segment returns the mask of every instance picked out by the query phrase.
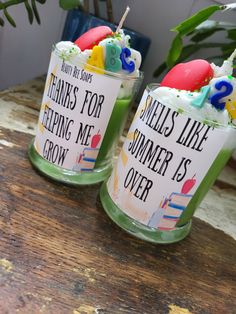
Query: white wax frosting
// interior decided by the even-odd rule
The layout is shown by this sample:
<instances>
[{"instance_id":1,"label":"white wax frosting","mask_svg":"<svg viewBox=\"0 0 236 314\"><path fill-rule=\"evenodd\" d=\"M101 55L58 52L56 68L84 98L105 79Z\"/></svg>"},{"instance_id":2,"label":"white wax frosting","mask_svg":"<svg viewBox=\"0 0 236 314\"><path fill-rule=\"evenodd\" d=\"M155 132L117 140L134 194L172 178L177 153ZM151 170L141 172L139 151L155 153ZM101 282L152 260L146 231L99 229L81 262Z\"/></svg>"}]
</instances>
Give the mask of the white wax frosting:
<instances>
[{"instance_id":1,"label":"white wax frosting","mask_svg":"<svg viewBox=\"0 0 236 314\"><path fill-rule=\"evenodd\" d=\"M127 47L131 50L131 55L126 60L129 64L132 60L135 65L135 70L131 73L122 69L114 74L121 75L125 77L128 75L129 77L134 78L139 77L140 73L139 74L139 69L141 65L142 58L140 53L136 50L129 47L130 37L130 36L124 34L123 30L120 30L118 34L113 37L108 37L100 41L98 45L103 47L103 60L105 65L106 55L106 50L105 48L107 43L113 43L122 48ZM59 56L65 60L69 61L76 65L85 64L92 53L92 49L81 51L79 47L73 43L69 41L62 41L58 43L57 42L56 47L59 52ZM118 98L126 98L132 96L132 91L134 84L134 80L123 80L121 86L119 93Z\"/></svg>"},{"instance_id":2,"label":"white wax frosting","mask_svg":"<svg viewBox=\"0 0 236 314\"><path fill-rule=\"evenodd\" d=\"M121 29L117 35L113 37L108 37L100 41L99 46L105 46L107 42L108 43L113 43L121 47L130 47L130 37L129 35L125 35L123 30Z\"/></svg>"},{"instance_id":3,"label":"white wax frosting","mask_svg":"<svg viewBox=\"0 0 236 314\"><path fill-rule=\"evenodd\" d=\"M203 107L199 108L192 105L191 103L195 98L199 96L199 92L191 92L183 90L178 90L173 88L165 87L160 87L153 91L160 102L172 108L176 111L184 112L194 119L201 122L209 121L216 122L222 125L228 125L230 121L229 115L227 110L220 111L213 107L209 100L206 101Z\"/></svg>"},{"instance_id":4,"label":"white wax frosting","mask_svg":"<svg viewBox=\"0 0 236 314\"><path fill-rule=\"evenodd\" d=\"M213 67L214 74L214 78L219 77L221 77L227 75L232 75L233 71L233 61L236 56L236 48L234 51L228 59L224 61L222 66L216 66L213 62L211 65L212 69Z\"/></svg>"},{"instance_id":5,"label":"white wax frosting","mask_svg":"<svg viewBox=\"0 0 236 314\"><path fill-rule=\"evenodd\" d=\"M73 43L69 41L62 41L56 44L56 48L59 52L60 57L64 59L64 60L68 60L72 62L74 62L78 57L81 53L81 49L76 45Z\"/></svg>"}]
</instances>

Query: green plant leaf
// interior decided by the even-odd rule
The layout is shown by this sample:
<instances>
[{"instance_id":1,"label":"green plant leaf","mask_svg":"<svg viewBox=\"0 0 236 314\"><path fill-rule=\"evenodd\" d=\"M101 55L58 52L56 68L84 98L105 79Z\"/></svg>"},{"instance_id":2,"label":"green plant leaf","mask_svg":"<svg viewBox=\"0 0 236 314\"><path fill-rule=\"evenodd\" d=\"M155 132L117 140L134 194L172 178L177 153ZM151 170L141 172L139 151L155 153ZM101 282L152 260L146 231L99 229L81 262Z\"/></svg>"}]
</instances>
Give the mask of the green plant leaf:
<instances>
[{"instance_id":1,"label":"green plant leaf","mask_svg":"<svg viewBox=\"0 0 236 314\"><path fill-rule=\"evenodd\" d=\"M28 16L28 18L31 25L33 22L34 17L32 8L31 7L29 4L28 0L25 0L24 2L26 10L27 10Z\"/></svg>"},{"instance_id":2,"label":"green plant leaf","mask_svg":"<svg viewBox=\"0 0 236 314\"><path fill-rule=\"evenodd\" d=\"M80 0L59 0L59 4L61 8L65 10L69 10L79 7L82 3L82 1Z\"/></svg>"},{"instance_id":3,"label":"green plant leaf","mask_svg":"<svg viewBox=\"0 0 236 314\"><path fill-rule=\"evenodd\" d=\"M216 65L220 66L222 65L224 60L228 58L229 55L219 55L215 56L211 56L205 59L210 63L214 63Z\"/></svg>"},{"instance_id":4,"label":"green plant leaf","mask_svg":"<svg viewBox=\"0 0 236 314\"><path fill-rule=\"evenodd\" d=\"M220 27L225 29L226 30L230 29L234 29L236 28L236 24L235 23L231 23L222 21L218 21L220 22L217 22L217 25Z\"/></svg>"},{"instance_id":5,"label":"green plant leaf","mask_svg":"<svg viewBox=\"0 0 236 314\"><path fill-rule=\"evenodd\" d=\"M223 54L227 54L230 55L235 49L236 45L236 41L231 42L226 44L220 46L222 47L220 47Z\"/></svg>"},{"instance_id":6,"label":"green plant leaf","mask_svg":"<svg viewBox=\"0 0 236 314\"><path fill-rule=\"evenodd\" d=\"M202 49L213 48L219 48L223 45L220 43L205 43L200 44L191 44L187 45L182 48L182 52L179 58L178 59L178 63L181 62L187 61L191 55ZM236 42L229 44L225 47L226 53L222 54L222 56L221 60L229 57L229 56L233 51L236 46ZM167 65L165 61L157 68L153 74L154 77L158 77L160 75L167 69ZM210 57L205 60L207 60L214 61L213 58L219 59L219 56L214 57Z\"/></svg>"},{"instance_id":7,"label":"green plant leaf","mask_svg":"<svg viewBox=\"0 0 236 314\"><path fill-rule=\"evenodd\" d=\"M230 39L236 39L235 33L236 31L236 24L225 22L217 22L212 20L208 20L200 24L194 31L187 35L190 36L194 35L193 36L190 40L195 42L199 42L202 41L211 36L215 33L219 31L226 31L228 35L227 37Z\"/></svg>"},{"instance_id":8,"label":"green plant leaf","mask_svg":"<svg viewBox=\"0 0 236 314\"><path fill-rule=\"evenodd\" d=\"M187 59L193 54L199 50L200 50L200 49L199 45L193 44L189 44L191 45L188 45L184 47L183 46L182 52L178 60L180 62L181 62Z\"/></svg>"},{"instance_id":9,"label":"green plant leaf","mask_svg":"<svg viewBox=\"0 0 236 314\"><path fill-rule=\"evenodd\" d=\"M223 29L227 31L227 30L234 29L236 28L236 24L234 23L223 22L221 21L207 20L199 25L191 32L186 35L187 36L191 36L195 34L201 33L209 30L216 29Z\"/></svg>"},{"instance_id":10,"label":"green plant leaf","mask_svg":"<svg viewBox=\"0 0 236 314\"><path fill-rule=\"evenodd\" d=\"M228 30L228 36L227 36L229 39L236 40L236 26L235 24L235 29Z\"/></svg>"},{"instance_id":11,"label":"green plant leaf","mask_svg":"<svg viewBox=\"0 0 236 314\"><path fill-rule=\"evenodd\" d=\"M199 45L191 44L182 48L182 52L179 58L178 57L178 62L182 62L189 58L189 56L190 56L194 53L200 49L201 48L197 46ZM158 77L160 75L167 69L167 65L166 62L164 62L154 71L153 75L154 77ZM175 63L174 66L176 63L175 61Z\"/></svg>"},{"instance_id":12,"label":"green plant leaf","mask_svg":"<svg viewBox=\"0 0 236 314\"><path fill-rule=\"evenodd\" d=\"M0 16L0 26L4 26L4 21Z\"/></svg>"},{"instance_id":13,"label":"green plant leaf","mask_svg":"<svg viewBox=\"0 0 236 314\"><path fill-rule=\"evenodd\" d=\"M153 77L157 77L161 75L167 68L166 62L164 62L160 65L159 66L155 71L154 70Z\"/></svg>"},{"instance_id":14,"label":"green plant leaf","mask_svg":"<svg viewBox=\"0 0 236 314\"><path fill-rule=\"evenodd\" d=\"M41 22L40 17L38 12L35 0L31 0L31 3L33 11L34 14L37 22L39 25Z\"/></svg>"},{"instance_id":15,"label":"green plant leaf","mask_svg":"<svg viewBox=\"0 0 236 314\"><path fill-rule=\"evenodd\" d=\"M196 43L200 42L206 39L211 36L215 33L221 30L225 30L222 28L216 27L216 28L203 31L204 32L200 32L194 35L190 40Z\"/></svg>"},{"instance_id":16,"label":"green plant leaf","mask_svg":"<svg viewBox=\"0 0 236 314\"><path fill-rule=\"evenodd\" d=\"M214 20L207 20L203 22L196 27L194 31L195 33L202 32L204 30L208 30L213 29L218 26L219 22L218 22Z\"/></svg>"},{"instance_id":17,"label":"green plant leaf","mask_svg":"<svg viewBox=\"0 0 236 314\"><path fill-rule=\"evenodd\" d=\"M208 60L215 60L217 63L222 62L232 54L236 47L236 25L232 23L224 22L218 22L211 20L206 20L215 12L224 9L224 6L213 5L202 10L195 14L189 18L182 22L171 30L178 33L172 42L171 47L167 56L166 61L159 66L154 73L155 77L159 76L166 68L166 67L170 68L178 62L181 62L187 59L193 54L197 51L203 49L220 48L222 52L222 55L216 56L209 56ZM226 31L228 39L231 39L231 42L213 42L206 40L208 38L218 31ZM187 35L191 43L187 46L183 46L183 38Z\"/></svg>"},{"instance_id":18,"label":"green plant leaf","mask_svg":"<svg viewBox=\"0 0 236 314\"><path fill-rule=\"evenodd\" d=\"M176 62L181 54L183 45L182 39L180 35L178 34L177 34L173 41L167 57L166 61L168 68L171 68Z\"/></svg>"},{"instance_id":19,"label":"green plant leaf","mask_svg":"<svg viewBox=\"0 0 236 314\"><path fill-rule=\"evenodd\" d=\"M201 49L200 48L198 45L194 44L190 44L182 48L182 52L179 58L178 57L178 62L180 62L184 61L190 57L188 56L190 56L197 51ZM164 62L154 71L153 76L156 77L160 76L167 68L167 66L166 62ZM176 62L175 63L176 65Z\"/></svg>"},{"instance_id":20,"label":"green plant leaf","mask_svg":"<svg viewBox=\"0 0 236 314\"><path fill-rule=\"evenodd\" d=\"M191 32L199 25L206 20L215 12L219 10L221 10L221 6L217 5L214 5L210 6L201 10L187 19L182 22L172 29L172 31L178 32L181 36L185 35Z\"/></svg>"},{"instance_id":21,"label":"green plant leaf","mask_svg":"<svg viewBox=\"0 0 236 314\"><path fill-rule=\"evenodd\" d=\"M4 7L3 13L4 11L4 14L6 17L9 23L14 27L16 27L16 24L14 20L5 8Z\"/></svg>"}]
</instances>

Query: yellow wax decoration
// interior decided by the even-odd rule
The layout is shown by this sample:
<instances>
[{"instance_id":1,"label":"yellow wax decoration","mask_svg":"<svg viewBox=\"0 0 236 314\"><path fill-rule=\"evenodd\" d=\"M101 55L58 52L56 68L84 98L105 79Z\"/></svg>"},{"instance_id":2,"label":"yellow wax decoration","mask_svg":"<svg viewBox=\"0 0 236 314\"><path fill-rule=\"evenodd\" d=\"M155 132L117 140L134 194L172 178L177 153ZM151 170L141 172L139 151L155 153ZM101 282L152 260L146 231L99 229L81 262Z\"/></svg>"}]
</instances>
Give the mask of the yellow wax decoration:
<instances>
[{"instance_id":1,"label":"yellow wax decoration","mask_svg":"<svg viewBox=\"0 0 236 314\"><path fill-rule=\"evenodd\" d=\"M40 121L38 124L39 131L42 133L43 133L45 129L42 123Z\"/></svg>"},{"instance_id":2,"label":"yellow wax decoration","mask_svg":"<svg viewBox=\"0 0 236 314\"><path fill-rule=\"evenodd\" d=\"M121 153L121 159L124 167L125 167L128 161L128 157L124 150L122 148Z\"/></svg>"},{"instance_id":3,"label":"yellow wax decoration","mask_svg":"<svg viewBox=\"0 0 236 314\"><path fill-rule=\"evenodd\" d=\"M117 172L117 166L115 166L114 169L114 193L117 193L118 192L118 188L119 180Z\"/></svg>"},{"instance_id":4,"label":"yellow wax decoration","mask_svg":"<svg viewBox=\"0 0 236 314\"><path fill-rule=\"evenodd\" d=\"M37 140L36 139L34 145L37 152L39 153L40 152L40 148L39 144Z\"/></svg>"},{"instance_id":5,"label":"yellow wax decoration","mask_svg":"<svg viewBox=\"0 0 236 314\"><path fill-rule=\"evenodd\" d=\"M89 70L97 73L102 74L104 73L104 69L103 52L103 47L99 46L94 46L92 50L92 53L90 57L88 58L87 63L85 69L85 70ZM94 69L88 66L90 65L100 69Z\"/></svg>"},{"instance_id":6,"label":"yellow wax decoration","mask_svg":"<svg viewBox=\"0 0 236 314\"><path fill-rule=\"evenodd\" d=\"M225 107L229 113L232 119L236 119L236 101L232 102L227 102L225 106Z\"/></svg>"}]
</instances>

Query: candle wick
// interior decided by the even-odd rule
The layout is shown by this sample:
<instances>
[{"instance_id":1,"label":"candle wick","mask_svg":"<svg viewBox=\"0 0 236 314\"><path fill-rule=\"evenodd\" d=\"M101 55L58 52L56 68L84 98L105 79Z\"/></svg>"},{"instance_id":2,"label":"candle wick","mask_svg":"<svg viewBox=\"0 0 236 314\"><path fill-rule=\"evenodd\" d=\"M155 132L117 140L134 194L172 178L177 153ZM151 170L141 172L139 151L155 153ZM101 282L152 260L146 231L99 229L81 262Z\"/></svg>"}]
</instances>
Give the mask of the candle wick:
<instances>
[{"instance_id":1,"label":"candle wick","mask_svg":"<svg viewBox=\"0 0 236 314\"><path fill-rule=\"evenodd\" d=\"M130 10L130 8L131 7L127 6L125 11L122 17L116 30L115 33L118 34L123 25L124 22Z\"/></svg>"},{"instance_id":2,"label":"candle wick","mask_svg":"<svg viewBox=\"0 0 236 314\"><path fill-rule=\"evenodd\" d=\"M228 59L229 61L233 62L234 58L235 60L236 54L236 48L234 51Z\"/></svg>"}]
</instances>

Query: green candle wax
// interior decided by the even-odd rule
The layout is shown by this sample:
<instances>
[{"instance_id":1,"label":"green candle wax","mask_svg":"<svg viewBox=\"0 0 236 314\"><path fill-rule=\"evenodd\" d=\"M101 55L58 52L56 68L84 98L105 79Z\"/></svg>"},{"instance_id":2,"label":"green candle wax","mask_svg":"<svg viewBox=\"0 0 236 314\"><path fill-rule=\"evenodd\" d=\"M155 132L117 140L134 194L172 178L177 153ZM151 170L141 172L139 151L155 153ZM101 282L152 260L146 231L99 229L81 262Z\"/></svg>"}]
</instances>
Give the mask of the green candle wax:
<instances>
[{"instance_id":1,"label":"green candle wax","mask_svg":"<svg viewBox=\"0 0 236 314\"><path fill-rule=\"evenodd\" d=\"M125 99L117 99L112 112L102 143L99 152L96 162L95 167L95 169L111 160L113 155L113 151L117 142L118 141L125 124L129 111L130 107L131 98L127 98Z\"/></svg>"},{"instance_id":2,"label":"green candle wax","mask_svg":"<svg viewBox=\"0 0 236 314\"><path fill-rule=\"evenodd\" d=\"M181 226L189 222L189 221L192 217L196 209L200 204L203 199L215 181L221 171L229 159L232 153L232 150L222 150L218 155L217 157L208 171L206 175L193 196L189 204L182 214L178 223L176 227Z\"/></svg>"}]
</instances>

